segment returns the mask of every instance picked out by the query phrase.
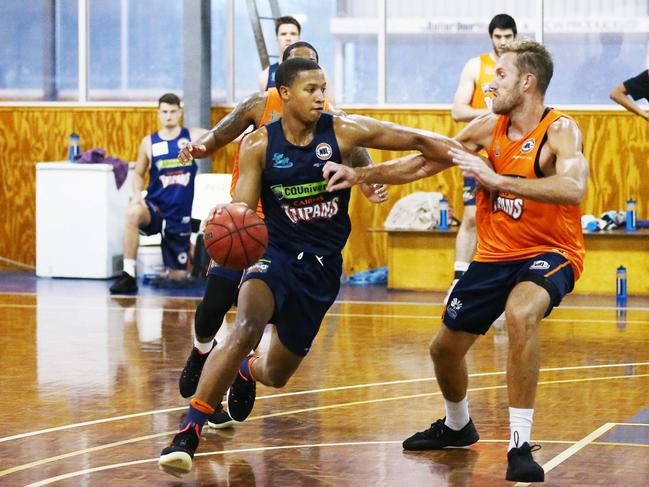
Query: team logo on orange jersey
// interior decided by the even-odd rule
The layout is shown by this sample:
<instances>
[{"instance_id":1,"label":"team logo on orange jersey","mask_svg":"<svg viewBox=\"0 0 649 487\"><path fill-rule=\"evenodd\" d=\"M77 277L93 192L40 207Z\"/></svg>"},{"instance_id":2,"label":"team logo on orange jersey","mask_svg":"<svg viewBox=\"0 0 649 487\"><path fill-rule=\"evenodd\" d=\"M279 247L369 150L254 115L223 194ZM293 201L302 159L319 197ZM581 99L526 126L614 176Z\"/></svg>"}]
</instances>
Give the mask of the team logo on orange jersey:
<instances>
[{"instance_id":1,"label":"team logo on orange jersey","mask_svg":"<svg viewBox=\"0 0 649 487\"><path fill-rule=\"evenodd\" d=\"M533 138L526 140L523 144L521 148L521 152L524 153L528 153L532 151L535 147L535 141Z\"/></svg>"},{"instance_id":2,"label":"team logo on orange jersey","mask_svg":"<svg viewBox=\"0 0 649 487\"><path fill-rule=\"evenodd\" d=\"M518 196L508 193L499 193L495 200L493 202L493 213L503 212L515 220L521 219L524 209L524 200Z\"/></svg>"}]
</instances>

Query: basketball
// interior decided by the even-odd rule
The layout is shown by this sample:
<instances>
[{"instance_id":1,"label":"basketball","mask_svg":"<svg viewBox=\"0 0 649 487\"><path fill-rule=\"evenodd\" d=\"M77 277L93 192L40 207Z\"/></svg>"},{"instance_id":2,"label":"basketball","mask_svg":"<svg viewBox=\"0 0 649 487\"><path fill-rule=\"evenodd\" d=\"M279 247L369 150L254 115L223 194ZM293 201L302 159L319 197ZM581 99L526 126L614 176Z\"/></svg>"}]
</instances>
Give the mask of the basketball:
<instances>
[{"instance_id":1,"label":"basketball","mask_svg":"<svg viewBox=\"0 0 649 487\"><path fill-rule=\"evenodd\" d=\"M267 228L263 220L251 209L239 204L228 204L223 207L220 213L216 213L211 220L207 222L204 231L204 242L207 253L215 262L224 267L233 270L242 270L253 264L263 256L268 244L268 235Z\"/></svg>"}]
</instances>

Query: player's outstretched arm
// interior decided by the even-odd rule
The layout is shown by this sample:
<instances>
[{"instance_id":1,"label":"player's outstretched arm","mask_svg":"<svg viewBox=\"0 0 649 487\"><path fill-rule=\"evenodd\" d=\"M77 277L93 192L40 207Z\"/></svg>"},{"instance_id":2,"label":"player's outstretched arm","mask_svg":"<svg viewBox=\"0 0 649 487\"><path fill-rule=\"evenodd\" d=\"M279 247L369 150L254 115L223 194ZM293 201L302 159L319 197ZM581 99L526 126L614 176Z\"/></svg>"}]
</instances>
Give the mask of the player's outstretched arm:
<instances>
[{"instance_id":1,"label":"player's outstretched arm","mask_svg":"<svg viewBox=\"0 0 649 487\"><path fill-rule=\"evenodd\" d=\"M538 179L530 179L518 178L497 174L477 156L462 151L452 150L453 160L461 169L464 176L474 178L483 186L491 190L502 191L545 203L575 205L580 203L586 191L588 176L588 167L587 162L582 152L582 140L580 131L575 122L566 118L560 118L551 125L548 131L548 148L555 157L554 174Z\"/></svg>"},{"instance_id":2,"label":"player's outstretched arm","mask_svg":"<svg viewBox=\"0 0 649 487\"><path fill-rule=\"evenodd\" d=\"M361 184L359 188L361 192L365 197L369 201L373 203L378 204L388 201L389 197L389 194L386 186L382 184ZM348 158L348 161L352 167L368 167L373 165L373 162L369 153L364 147L357 147L352 150L352 152Z\"/></svg>"},{"instance_id":3,"label":"player's outstretched arm","mask_svg":"<svg viewBox=\"0 0 649 487\"><path fill-rule=\"evenodd\" d=\"M202 158L211 155L212 153L233 141L245 131L250 125L254 125L261 115L267 97L267 93L255 93L242 101L229 113L222 118L213 128L191 143L186 145L180 153L179 158L181 162L186 163L196 158Z\"/></svg>"},{"instance_id":4,"label":"player's outstretched arm","mask_svg":"<svg viewBox=\"0 0 649 487\"><path fill-rule=\"evenodd\" d=\"M233 197L233 202L243 202L250 208L256 208L260 198L262 173L268 140L267 130L263 127L248 135L242 142L239 158L239 176Z\"/></svg>"}]
</instances>

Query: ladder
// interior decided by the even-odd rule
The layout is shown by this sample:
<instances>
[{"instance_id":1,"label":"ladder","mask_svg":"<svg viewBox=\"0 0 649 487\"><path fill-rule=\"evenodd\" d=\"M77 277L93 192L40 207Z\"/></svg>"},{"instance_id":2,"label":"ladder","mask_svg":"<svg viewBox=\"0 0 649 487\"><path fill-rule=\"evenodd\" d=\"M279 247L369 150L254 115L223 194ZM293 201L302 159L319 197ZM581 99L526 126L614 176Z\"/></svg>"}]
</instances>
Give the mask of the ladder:
<instances>
[{"instance_id":1,"label":"ladder","mask_svg":"<svg viewBox=\"0 0 649 487\"><path fill-rule=\"evenodd\" d=\"M253 32L258 53L262 69L266 69L270 64L269 58L274 56L269 56L261 24L261 20L271 20L274 22L275 19L281 16L279 7L278 0L269 0L272 17L260 17L257 8L256 0L247 0L247 5L249 16L249 18Z\"/></svg>"}]
</instances>

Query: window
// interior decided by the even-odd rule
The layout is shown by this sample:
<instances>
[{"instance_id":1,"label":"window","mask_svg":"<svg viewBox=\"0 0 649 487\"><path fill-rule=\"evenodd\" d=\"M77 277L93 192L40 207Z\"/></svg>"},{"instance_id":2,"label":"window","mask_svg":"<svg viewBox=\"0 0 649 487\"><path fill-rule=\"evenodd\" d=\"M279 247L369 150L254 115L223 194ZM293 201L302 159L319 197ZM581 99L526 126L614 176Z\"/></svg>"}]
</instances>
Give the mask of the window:
<instances>
[{"instance_id":1,"label":"window","mask_svg":"<svg viewBox=\"0 0 649 487\"><path fill-rule=\"evenodd\" d=\"M3 0L0 9L3 20L3 27L0 31L0 97L4 99L61 100L75 100L78 94L77 4L76 0L65 0L30 2L18 0Z\"/></svg>"}]
</instances>

